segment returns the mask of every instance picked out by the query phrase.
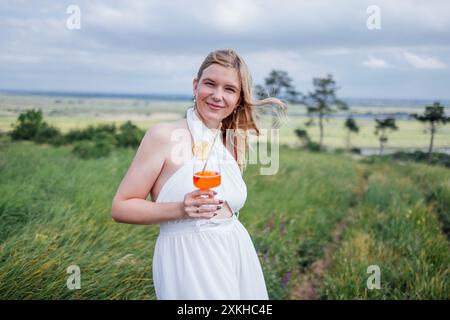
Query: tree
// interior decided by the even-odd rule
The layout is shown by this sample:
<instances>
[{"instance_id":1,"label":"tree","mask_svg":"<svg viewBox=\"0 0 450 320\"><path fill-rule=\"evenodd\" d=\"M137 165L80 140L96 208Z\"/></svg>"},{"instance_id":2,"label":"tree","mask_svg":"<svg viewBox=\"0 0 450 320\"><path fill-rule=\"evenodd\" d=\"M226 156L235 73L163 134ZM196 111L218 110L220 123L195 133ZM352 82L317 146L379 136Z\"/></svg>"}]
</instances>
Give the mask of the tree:
<instances>
[{"instance_id":1,"label":"tree","mask_svg":"<svg viewBox=\"0 0 450 320\"><path fill-rule=\"evenodd\" d=\"M295 135L300 139L303 145L307 145L310 141L310 138L307 131L303 129L298 128L294 130Z\"/></svg>"},{"instance_id":2,"label":"tree","mask_svg":"<svg viewBox=\"0 0 450 320\"><path fill-rule=\"evenodd\" d=\"M379 119L375 119L376 123L376 126L374 134L378 136L379 134L380 148L380 155L383 155L384 145L388 140L387 134L388 130L398 130L398 127L396 126L395 119L393 118L387 118L383 120Z\"/></svg>"},{"instance_id":3,"label":"tree","mask_svg":"<svg viewBox=\"0 0 450 320\"><path fill-rule=\"evenodd\" d=\"M411 114L412 117L421 122L425 123L429 123L429 130L431 134L429 147L428 154L428 163L431 163L432 153L433 148L434 136L440 124L444 125L448 122L450 122L450 117L446 117L444 110L444 106L441 105L440 102L434 102L433 106L425 106L425 110L423 115Z\"/></svg>"},{"instance_id":4,"label":"tree","mask_svg":"<svg viewBox=\"0 0 450 320\"><path fill-rule=\"evenodd\" d=\"M313 84L315 89L314 92L310 92L305 96L303 98L301 103L307 107L307 111L310 119L307 123L308 126L313 124L313 116L317 115L319 123L320 137L319 146L321 150L323 147L324 125L323 121L325 118L328 122L328 117L339 110L347 110L349 109L346 103L336 97L336 93L339 88L330 73L326 78L313 78Z\"/></svg>"},{"instance_id":5,"label":"tree","mask_svg":"<svg viewBox=\"0 0 450 320\"><path fill-rule=\"evenodd\" d=\"M32 140L36 135L41 128L47 124L43 120L42 110L34 109L30 109L20 114L16 123L13 127L13 130L9 133L10 137L14 140Z\"/></svg>"},{"instance_id":6,"label":"tree","mask_svg":"<svg viewBox=\"0 0 450 320\"><path fill-rule=\"evenodd\" d=\"M119 130L120 132L116 135L117 145L121 147L133 147L131 148L139 147L139 145L142 139L146 132L139 128L130 121L127 121L127 122L120 126Z\"/></svg>"},{"instance_id":7,"label":"tree","mask_svg":"<svg viewBox=\"0 0 450 320\"><path fill-rule=\"evenodd\" d=\"M346 119L344 126L347 130L347 137L346 141L347 146L346 147L348 151L350 148L350 136L352 132L357 133L359 132L359 126L357 125L355 120L354 120L351 116Z\"/></svg>"},{"instance_id":8,"label":"tree","mask_svg":"<svg viewBox=\"0 0 450 320\"><path fill-rule=\"evenodd\" d=\"M286 101L292 103L296 103L299 101L299 97L300 93L296 91L293 84L291 79L286 71L278 70L272 70L268 76L265 79L264 85L255 85L255 93L258 99L263 99L269 97L275 97Z\"/></svg>"}]
</instances>

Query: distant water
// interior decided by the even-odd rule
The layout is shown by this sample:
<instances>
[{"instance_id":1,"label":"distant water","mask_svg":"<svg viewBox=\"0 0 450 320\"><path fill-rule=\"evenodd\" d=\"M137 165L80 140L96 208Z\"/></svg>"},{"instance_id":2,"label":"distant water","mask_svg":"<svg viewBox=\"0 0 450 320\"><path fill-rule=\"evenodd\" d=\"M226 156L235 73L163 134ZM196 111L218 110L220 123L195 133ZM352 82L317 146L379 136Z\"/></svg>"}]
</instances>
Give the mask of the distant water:
<instances>
[{"instance_id":1,"label":"distant water","mask_svg":"<svg viewBox=\"0 0 450 320\"><path fill-rule=\"evenodd\" d=\"M393 107L393 106L401 108L404 107L406 108L411 107L424 107L430 105L432 105L435 101L439 101L443 106L450 107L450 100L442 99L403 99L371 98L342 98L349 106L386 107Z\"/></svg>"},{"instance_id":2,"label":"distant water","mask_svg":"<svg viewBox=\"0 0 450 320\"><path fill-rule=\"evenodd\" d=\"M87 98L120 99L128 99L154 101L154 100L163 101L192 101L192 95L184 94L145 94L123 93L93 92L44 91L22 90L0 90L0 94L13 95L36 96L61 97ZM422 107L433 104L433 102L437 100L447 107L450 106L450 100L442 99L398 99L376 98L357 98L348 97L342 98L349 106L368 107L400 107L398 108L406 107Z\"/></svg>"},{"instance_id":3,"label":"distant water","mask_svg":"<svg viewBox=\"0 0 450 320\"><path fill-rule=\"evenodd\" d=\"M122 93L89 92L75 92L53 91L39 91L17 90L0 90L0 94L9 95L33 96L48 97L56 97L81 98L104 99L131 99L136 100L159 101L192 101L192 95L174 94L144 94Z\"/></svg>"}]
</instances>

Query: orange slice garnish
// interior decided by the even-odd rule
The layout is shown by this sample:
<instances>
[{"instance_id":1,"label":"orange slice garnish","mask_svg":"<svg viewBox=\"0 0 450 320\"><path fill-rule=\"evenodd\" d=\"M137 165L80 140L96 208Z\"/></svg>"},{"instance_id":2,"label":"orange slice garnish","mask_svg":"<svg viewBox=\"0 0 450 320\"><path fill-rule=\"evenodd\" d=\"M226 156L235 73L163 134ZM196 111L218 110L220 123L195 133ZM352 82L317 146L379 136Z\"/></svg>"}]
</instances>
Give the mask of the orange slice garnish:
<instances>
[{"instance_id":1,"label":"orange slice garnish","mask_svg":"<svg viewBox=\"0 0 450 320\"><path fill-rule=\"evenodd\" d=\"M193 146L193 152L194 156L204 161L207 157L210 149L210 143L206 141L196 141Z\"/></svg>"}]
</instances>

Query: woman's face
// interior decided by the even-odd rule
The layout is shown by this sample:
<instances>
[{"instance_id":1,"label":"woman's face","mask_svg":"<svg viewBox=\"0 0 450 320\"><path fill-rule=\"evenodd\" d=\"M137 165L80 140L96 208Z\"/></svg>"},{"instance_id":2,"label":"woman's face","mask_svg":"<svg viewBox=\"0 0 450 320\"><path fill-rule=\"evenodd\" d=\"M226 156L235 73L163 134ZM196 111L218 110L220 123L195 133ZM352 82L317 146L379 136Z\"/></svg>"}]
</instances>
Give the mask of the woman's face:
<instances>
[{"instance_id":1,"label":"woman's face","mask_svg":"<svg viewBox=\"0 0 450 320\"><path fill-rule=\"evenodd\" d=\"M233 112L236 107L238 106L240 98L240 82L237 69L225 67L218 64L213 64L204 69L200 79L194 79L193 85L194 95L196 98L198 111L205 120L210 122L213 125L217 124Z\"/></svg>"}]
</instances>

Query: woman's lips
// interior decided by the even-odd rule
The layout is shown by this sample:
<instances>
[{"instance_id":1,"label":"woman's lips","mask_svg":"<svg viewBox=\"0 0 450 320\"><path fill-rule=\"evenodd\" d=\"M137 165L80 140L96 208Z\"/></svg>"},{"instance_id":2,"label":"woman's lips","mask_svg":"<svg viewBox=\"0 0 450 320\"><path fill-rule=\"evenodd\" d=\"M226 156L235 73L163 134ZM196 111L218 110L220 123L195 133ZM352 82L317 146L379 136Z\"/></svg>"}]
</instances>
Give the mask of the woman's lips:
<instances>
[{"instance_id":1,"label":"woman's lips","mask_svg":"<svg viewBox=\"0 0 450 320\"><path fill-rule=\"evenodd\" d=\"M211 109L218 110L222 109L225 107L218 106L213 104L207 103L207 104Z\"/></svg>"}]
</instances>

